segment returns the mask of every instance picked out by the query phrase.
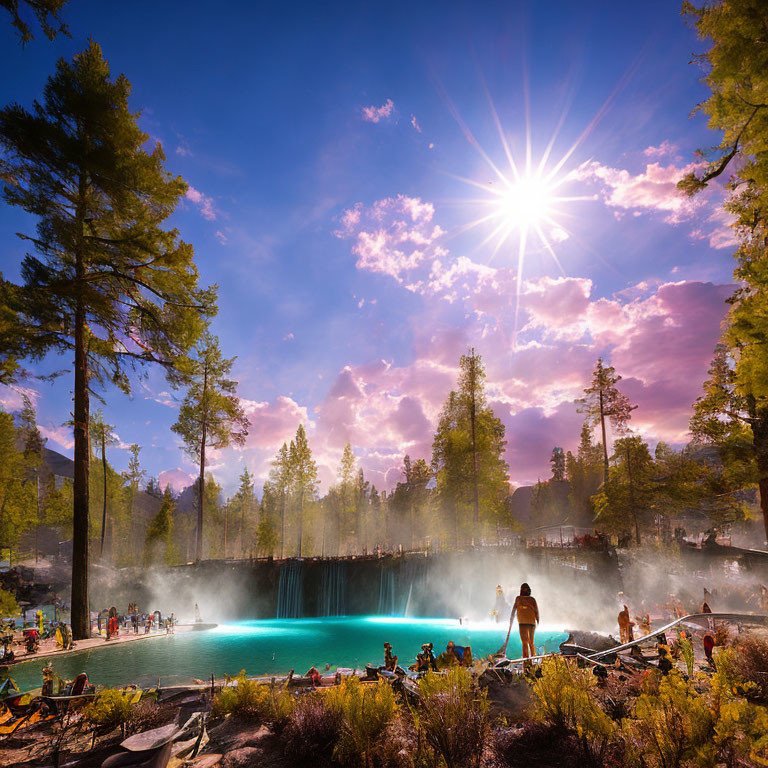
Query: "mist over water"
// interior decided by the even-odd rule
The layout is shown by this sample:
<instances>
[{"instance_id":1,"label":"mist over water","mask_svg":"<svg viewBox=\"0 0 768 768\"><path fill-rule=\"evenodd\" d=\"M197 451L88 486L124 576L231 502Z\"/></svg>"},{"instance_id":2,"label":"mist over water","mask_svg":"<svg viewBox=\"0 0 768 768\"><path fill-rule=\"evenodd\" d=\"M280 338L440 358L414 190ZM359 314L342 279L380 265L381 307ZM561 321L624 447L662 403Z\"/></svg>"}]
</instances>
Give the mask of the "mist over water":
<instances>
[{"instance_id":1,"label":"mist over water","mask_svg":"<svg viewBox=\"0 0 768 768\"><path fill-rule=\"evenodd\" d=\"M152 569L139 573L116 572L94 589L94 608L115 605L123 612L129 602L138 600L142 611L173 612L180 622L192 621L196 602L204 622L226 623L263 619L367 615L421 617L467 618L477 623L489 620L496 601L496 585L503 586L505 603L500 621L505 624L521 583L528 582L538 603L543 626L617 633L617 613L626 602L634 616L648 612L661 618L673 595L681 601L685 612L699 612L706 587L712 594L708 599L713 610L760 610L756 597L760 584L768 582L765 566L747 569L723 557L711 557L699 550L684 553L674 549L609 551L553 549L480 550L430 555L336 560L209 562L196 566Z\"/></svg>"}]
</instances>

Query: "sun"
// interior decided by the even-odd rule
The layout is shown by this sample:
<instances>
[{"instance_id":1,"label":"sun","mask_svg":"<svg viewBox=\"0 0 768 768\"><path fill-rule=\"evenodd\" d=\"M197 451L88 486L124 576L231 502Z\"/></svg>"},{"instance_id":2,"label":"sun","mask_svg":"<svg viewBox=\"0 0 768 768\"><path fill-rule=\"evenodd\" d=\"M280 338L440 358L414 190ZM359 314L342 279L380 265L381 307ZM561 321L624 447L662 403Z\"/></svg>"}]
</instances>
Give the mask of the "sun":
<instances>
[{"instance_id":1,"label":"sun","mask_svg":"<svg viewBox=\"0 0 768 768\"><path fill-rule=\"evenodd\" d=\"M496 208L496 214L495 218L513 228L539 228L552 218L555 193L546 180L536 175L527 175L508 183L496 200L491 202L491 206Z\"/></svg>"},{"instance_id":2,"label":"sun","mask_svg":"<svg viewBox=\"0 0 768 768\"><path fill-rule=\"evenodd\" d=\"M489 95L489 104L506 162L496 162L480 144L455 109L451 110L467 140L481 156L492 175L490 181L447 173L451 177L472 187L481 194L457 201L464 207L473 207L478 215L455 230L457 236L476 228L486 234L471 250L477 253L490 247L491 251L485 263L500 262L516 266L514 307L513 348L515 343L526 262L535 257L539 260L550 259L562 275L566 274L556 251L575 234L564 223L575 216L568 210L573 202L595 200L595 195L572 195L567 192L578 176L566 166L576 150L595 125L605 107L596 116L573 144L556 160L552 156L559 130L564 120L564 114L542 153L535 157L531 136L531 125L526 104L525 142L516 158L509 132L503 128Z\"/></svg>"}]
</instances>

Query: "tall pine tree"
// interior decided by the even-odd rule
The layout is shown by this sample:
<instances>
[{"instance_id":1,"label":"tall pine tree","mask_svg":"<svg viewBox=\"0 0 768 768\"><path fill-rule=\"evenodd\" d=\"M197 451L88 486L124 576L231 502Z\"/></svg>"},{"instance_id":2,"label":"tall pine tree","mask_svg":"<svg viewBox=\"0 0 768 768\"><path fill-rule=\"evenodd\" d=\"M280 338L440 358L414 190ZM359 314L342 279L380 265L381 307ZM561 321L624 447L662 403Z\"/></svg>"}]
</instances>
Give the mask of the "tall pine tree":
<instances>
[{"instance_id":1,"label":"tall pine tree","mask_svg":"<svg viewBox=\"0 0 768 768\"><path fill-rule=\"evenodd\" d=\"M591 385L584 389L585 397L579 400L580 407L579 412L586 414L589 422L600 425L602 437L604 472L604 482L608 480L609 468L606 427L606 421L609 421L615 433L620 436L626 431L633 407L628 399L616 388L616 384L621 380L621 376L617 375L613 367L604 365L602 359L598 359L593 373Z\"/></svg>"},{"instance_id":2,"label":"tall pine tree","mask_svg":"<svg viewBox=\"0 0 768 768\"><path fill-rule=\"evenodd\" d=\"M229 378L235 358L227 359L222 357L217 337L206 331L196 346L194 354L184 362L182 370L188 392L179 410L179 418L171 429L181 436L188 453L199 461L197 523L195 559L198 563L203 558L203 530L204 524L206 448L222 449L232 444L243 445L247 436L249 422L236 395L237 383Z\"/></svg>"},{"instance_id":3,"label":"tall pine tree","mask_svg":"<svg viewBox=\"0 0 768 768\"><path fill-rule=\"evenodd\" d=\"M768 542L768 343L768 176L768 47L766 43L768 9L762 0L729 0L721 3L683 4L683 13L695 26L700 38L709 42L709 49L698 58L705 70L703 81L712 93L697 109L709 117L709 127L717 132L717 146L699 152L708 162L702 172L688 174L678 186L690 195L698 193L714 179L728 173L730 195L724 207L736 217L736 233L740 242L736 255L735 282L739 285L731 299L723 341L725 346L719 350L714 365L725 365L729 370L711 371L703 396L697 401L693 424L695 433L712 441L724 437L723 429L734 435L745 432L756 471L766 538Z\"/></svg>"},{"instance_id":4,"label":"tall pine tree","mask_svg":"<svg viewBox=\"0 0 768 768\"><path fill-rule=\"evenodd\" d=\"M130 82L122 75L113 80L99 46L93 42L70 63L61 59L44 89L43 102L35 102L31 111L16 103L0 110L0 145L2 152L3 199L38 218L36 235L22 235L36 253L25 256L20 270L25 285L2 290L17 324L14 338L25 340L25 354L40 358L49 350L74 354L74 495L72 589L72 630L76 640L90 635L88 588L89 432L89 396L91 389L108 379L128 392L130 368L149 363L161 363L172 375L177 360L185 354L204 327L204 315L214 312L215 292L200 290L191 246L181 241L177 231L161 227L188 188L181 178L171 176L163 169L164 155L159 144L149 153L144 147L149 137L138 128L137 115L129 109Z\"/></svg>"},{"instance_id":5,"label":"tall pine tree","mask_svg":"<svg viewBox=\"0 0 768 768\"><path fill-rule=\"evenodd\" d=\"M307 503L315 499L317 487L317 468L306 435L304 427L301 423L297 430L296 437L291 443L289 450L289 462L291 474L293 495L297 508L297 556L302 558L303 546L303 531L305 507Z\"/></svg>"}]
</instances>

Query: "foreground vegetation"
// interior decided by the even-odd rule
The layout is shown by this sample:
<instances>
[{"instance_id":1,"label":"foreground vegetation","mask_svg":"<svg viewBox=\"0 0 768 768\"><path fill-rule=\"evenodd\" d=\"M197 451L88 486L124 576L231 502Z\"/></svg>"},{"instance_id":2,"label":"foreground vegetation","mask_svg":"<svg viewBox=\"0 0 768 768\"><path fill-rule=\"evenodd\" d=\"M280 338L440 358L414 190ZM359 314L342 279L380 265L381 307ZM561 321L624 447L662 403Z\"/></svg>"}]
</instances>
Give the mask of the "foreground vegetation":
<instances>
[{"instance_id":1,"label":"foreground vegetation","mask_svg":"<svg viewBox=\"0 0 768 768\"><path fill-rule=\"evenodd\" d=\"M493 686L486 688L491 671L479 678L468 670L454 666L444 674L429 674L419 681L417 698L396 698L387 682L365 684L354 678L345 680L338 688L296 696L283 689L258 684L239 677L236 686L224 689L214 700L214 718L235 718L244 728L249 723L267 723L277 738L277 750L292 765L339 765L468 768L479 766L633 766L648 768L695 768L765 765L768 760L768 695L764 673L768 652L768 642L749 636L734 641L717 654L717 672L689 675L675 669L665 676L655 669L636 674L610 671L605 679L569 659L554 657L544 660L540 672L507 683L505 689L516 689L517 706L497 702Z\"/></svg>"}]
</instances>

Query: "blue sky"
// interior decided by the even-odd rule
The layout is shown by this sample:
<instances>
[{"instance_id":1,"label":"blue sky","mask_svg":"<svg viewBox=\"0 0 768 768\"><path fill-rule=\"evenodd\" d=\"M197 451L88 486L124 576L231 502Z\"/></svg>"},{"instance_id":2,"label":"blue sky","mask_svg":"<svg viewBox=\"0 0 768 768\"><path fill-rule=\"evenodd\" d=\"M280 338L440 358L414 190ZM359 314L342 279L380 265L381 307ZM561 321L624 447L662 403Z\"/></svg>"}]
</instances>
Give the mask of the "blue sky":
<instances>
[{"instance_id":1,"label":"blue sky","mask_svg":"<svg viewBox=\"0 0 768 768\"><path fill-rule=\"evenodd\" d=\"M9 24L0 26L0 102L32 103L61 55L69 58L92 38L100 43L114 75L123 71L133 84L132 103L146 132L165 147L168 170L183 175L191 189L172 221L194 245L203 282L220 285L220 312L213 325L227 355L237 356L236 377L253 423L247 448L214 456L211 469L229 491L244 464L263 477L279 444L306 422L326 486L332 479L345 441L350 440L373 482L391 488L405 452L426 457L439 407L451 387L459 354L473 344L487 360L489 399L507 426L509 473L516 484L547 476L552 445L574 446L581 418L572 405L599 353L613 360L638 408L634 426L651 440L684 441L690 403L697 396L725 309L734 251L717 187L692 203L678 197L673 186L700 146L715 144L701 117L688 119L692 108L707 95L691 57L702 45L680 17L678 2L562 2L330 4L238 3L134 3L121 5L73 0L63 11L73 37L18 46ZM478 147L508 180L513 178L493 116L494 109L517 162L524 166L527 126L534 168L559 125L546 168L574 149L554 178L558 195L588 199L551 204L541 226L562 268L530 229L521 280L518 276L519 228L500 244L497 236L482 244L504 218L466 227L494 210L494 191L505 187ZM108 391L104 411L125 445L138 441L147 469L179 487L193 470L170 431L178 407L158 371L135 385L133 399ZM53 385L32 383L49 446L71 455L71 437L66 430L71 384L66 376ZM24 245L12 235L33 225L20 211L0 205L0 271L15 278ZM120 469L127 463L127 451L115 448L110 460ZM5 391L0 397L9 410L18 403L18 393Z\"/></svg>"}]
</instances>

